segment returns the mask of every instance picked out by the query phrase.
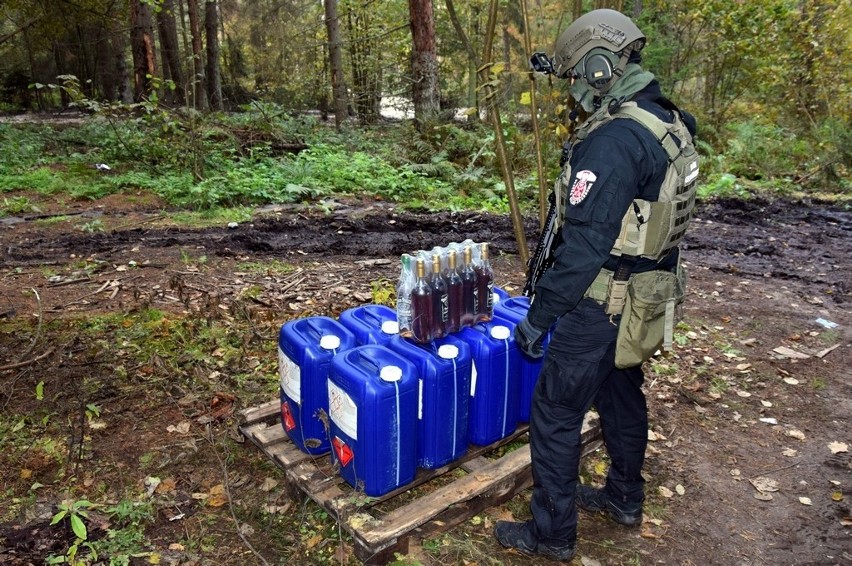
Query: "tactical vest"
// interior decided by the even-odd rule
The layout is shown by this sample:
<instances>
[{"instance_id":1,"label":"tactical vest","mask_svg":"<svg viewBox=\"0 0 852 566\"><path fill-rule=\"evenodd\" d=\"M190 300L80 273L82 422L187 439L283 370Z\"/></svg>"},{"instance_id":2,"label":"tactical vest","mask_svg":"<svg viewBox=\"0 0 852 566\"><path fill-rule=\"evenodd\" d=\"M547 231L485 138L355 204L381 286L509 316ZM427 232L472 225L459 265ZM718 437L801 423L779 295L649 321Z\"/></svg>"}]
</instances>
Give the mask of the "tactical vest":
<instances>
[{"instance_id":1,"label":"tactical vest","mask_svg":"<svg viewBox=\"0 0 852 566\"><path fill-rule=\"evenodd\" d=\"M666 123L653 114L638 107L636 102L623 102L613 114L608 107L603 107L585 121L575 133L575 140L569 150L562 174L557 182L556 199L557 223L560 228L563 222L564 206L572 178L570 158L574 148L585 140L593 131L614 119L621 118L631 119L642 125L653 134L667 154L669 165L656 202L637 198L623 218L621 231L611 251L612 255L639 256L654 260L660 260L679 244L685 234L694 209L698 172L698 156L689 133L678 112L673 112L675 118L673 124Z\"/></svg>"},{"instance_id":2,"label":"tactical vest","mask_svg":"<svg viewBox=\"0 0 852 566\"><path fill-rule=\"evenodd\" d=\"M652 133L668 156L668 167L656 202L636 198L623 217L620 233L610 253L615 256L626 256L633 262L638 256L659 261L680 243L685 234L694 210L698 173L698 156L690 134L678 112L674 111L674 123L666 123L653 114L638 107L636 102L623 102L614 112L606 105L585 121L578 129L566 156L564 167L555 187L557 219L557 226L561 227L564 220L564 206L572 177L570 159L573 149L599 127L617 118L634 120ZM614 278L611 271L603 268L584 295L607 305L607 313L613 315L621 314L624 307L627 290L627 279Z\"/></svg>"}]
</instances>

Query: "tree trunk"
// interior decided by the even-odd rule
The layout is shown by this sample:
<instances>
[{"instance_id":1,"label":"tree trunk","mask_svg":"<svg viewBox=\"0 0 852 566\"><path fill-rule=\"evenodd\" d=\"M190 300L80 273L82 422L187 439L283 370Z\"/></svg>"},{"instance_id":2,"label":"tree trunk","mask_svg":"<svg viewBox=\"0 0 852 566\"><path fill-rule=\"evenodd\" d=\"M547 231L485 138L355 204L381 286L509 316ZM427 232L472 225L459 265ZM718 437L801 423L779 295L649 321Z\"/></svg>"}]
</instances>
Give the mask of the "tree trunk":
<instances>
[{"instance_id":1,"label":"tree trunk","mask_svg":"<svg viewBox=\"0 0 852 566\"><path fill-rule=\"evenodd\" d=\"M370 24L369 11L362 9L349 9L347 18L350 42L350 58L352 66L353 87L356 111L362 124L371 124L376 122L380 113L381 91L381 52L374 49L374 41L370 35Z\"/></svg>"},{"instance_id":2,"label":"tree trunk","mask_svg":"<svg viewBox=\"0 0 852 566\"><path fill-rule=\"evenodd\" d=\"M223 105L219 57L218 22L218 17L217 4L216 0L206 0L205 11L205 34L207 42L206 54L207 52L206 72L208 101L211 109L218 111L223 111Z\"/></svg>"},{"instance_id":3,"label":"tree trunk","mask_svg":"<svg viewBox=\"0 0 852 566\"><path fill-rule=\"evenodd\" d=\"M134 68L134 101L140 102L152 92L152 77L157 75L152 23L150 6L141 0L131 0L131 45Z\"/></svg>"},{"instance_id":4,"label":"tree trunk","mask_svg":"<svg viewBox=\"0 0 852 566\"><path fill-rule=\"evenodd\" d=\"M205 72L203 61L202 38L200 28L200 23L197 0L187 0L187 8L190 25L190 32L192 39L193 69L194 73L192 82L193 102L196 109L201 110L205 110L207 106Z\"/></svg>"},{"instance_id":5,"label":"tree trunk","mask_svg":"<svg viewBox=\"0 0 852 566\"><path fill-rule=\"evenodd\" d=\"M632 17L634 20L642 16L643 8L643 0L634 0L632 4Z\"/></svg>"},{"instance_id":6,"label":"tree trunk","mask_svg":"<svg viewBox=\"0 0 852 566\"><path fill-rule=\"evenodd\" d=\"M463 28L455 10L454 4L453 0L445 0L446 7L452 24L460 41L464 47L468 57L468 67L469 71L468 84L468 105L471 107L477 107L477 95L476 90L477 82L478 56L475 50ZM474 6L472 19L476 22L478 19L478 10Z\"/></svg>"},{"instance_id":7,"label":"tree trunk","mask_svg":"<svg viewBox=\"0 0 852 566\"><path fill-rule=\"evenodd\" d=\"M339 22L337 10L337 0L325 0L325 22L328 36L331 77L335 123L338 127L345 120L347 113L347 106L345 86L343 76L342 60L339 31Z\"/></svg>"},{"instance_id":8,"label":"tree trunk","mask_svg":"<svg viewBox=\"0 0 852 566\"><path fill-rule=\"evenodd\" d=\"M114 60L114 66L117 79L117 100L124 104L130 104L133 100L133 92L128 68L125 56L126 45L123 33L119 30L113 30L112 37L112 44Z\"/></svg>"},{"instance_id":9,"label":"tree trunk","mask_svg":"<svg viewBox=\"0 0 852 566\"><path fill-rule=\"evenodd\" d=\"M413 84L412 97L415 114L415 121L420 124L430 121L437 115L440 108L440 101L438 79L438 69L434 19L432 5L432 0L409 0L409 11L413 43L411 67Z\"/></svg>"},{"instance_id":10,"label":"tree trunk","mask_svg":"<svg viewBox=\"0 0 852 566\"><path fill-rule=\"evenodd\" d=\"M184 105L186 100L185 91L185 83L182 68L180 62L180 57L176 22L174 12L174 0L163 0L160 11L156 14L160 35L163 66L168 69L168 75L175 84L175 88L173 92L175 102L180 105Z\"/></svg>"}]
</instances>

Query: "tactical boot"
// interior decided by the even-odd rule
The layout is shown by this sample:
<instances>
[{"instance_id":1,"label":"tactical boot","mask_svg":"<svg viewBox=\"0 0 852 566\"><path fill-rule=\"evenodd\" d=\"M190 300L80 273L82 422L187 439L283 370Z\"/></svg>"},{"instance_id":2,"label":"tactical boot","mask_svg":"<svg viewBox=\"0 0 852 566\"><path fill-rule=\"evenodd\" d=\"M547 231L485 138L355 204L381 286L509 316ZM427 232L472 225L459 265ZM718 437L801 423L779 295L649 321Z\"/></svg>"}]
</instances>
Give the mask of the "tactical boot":
<instances>
[{"instance_id":1,"label":"tactical boot","mask_svg":"<svg viewBox=\"0 0 852 566\"><path fill-rule=\"evenodd\" d=\"M514 548L525 554L541 556L560 561L570 561L575 553L575 544L555 546L537 541L530 529L528 523L504 521L497 521L494 531L495 537L502 546L508 548Z\"/></svg>"},{"instance_id":2,"label":"tactical boot","mask_svg":"<svg viewBox=\"0 0 852 566\"><path fill-rule=\"evenodd\" d=\"M598 489L578 484L575 494L577 505L586 511L607 513L614 521L626 526L637 526L641 524L643 517L642 503L625 503L617 502L610 498L603 488Z\"/></svg>"}]
</instances>

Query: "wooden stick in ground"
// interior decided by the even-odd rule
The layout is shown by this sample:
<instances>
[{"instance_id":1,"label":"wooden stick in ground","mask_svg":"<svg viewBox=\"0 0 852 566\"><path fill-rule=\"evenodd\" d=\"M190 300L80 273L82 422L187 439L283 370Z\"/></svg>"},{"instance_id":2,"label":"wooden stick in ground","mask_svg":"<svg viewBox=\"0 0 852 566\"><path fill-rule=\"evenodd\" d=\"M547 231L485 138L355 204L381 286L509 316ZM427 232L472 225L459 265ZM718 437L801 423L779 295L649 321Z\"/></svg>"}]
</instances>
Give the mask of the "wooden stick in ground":
<instances>
[{"instance_id":1,"label":"wooden stick in ground","mask_svg":"<svg viewBox=\"0 0 852 566\"><path fill-rule=\"evenodd\" d=\"M490 76L492 48L496 27L498 0L491 0L489 13L484 52L484 63L480 69L482 82L485 93L485 100L489 108L489 113L495 133L495 147L507 193L518 253L523 265L527 264L529 257L522 217L514 185L513 176L506 148L496 91Z\"/></svg>"},{"instance_id":2,"label":"wooden stick in ground","mask_svg":"<svg viewBox=\"0 0 852 566\"><path fill-rule=\"evenodd\" d=\"M539 217L541 229L544 229L548 207L547 202L547 185L545 177L541 141L541 136L537 113L536 84L535 74L531 69L528 73L528 77L530 81L530 107L536 152L537 164L537 171L539 190ZM529 18L527 4L526 0L520 0L524 29L524 42L527 60L528 62L532 55L532 46L531 42Z\"/></svg>"}]
</instances>

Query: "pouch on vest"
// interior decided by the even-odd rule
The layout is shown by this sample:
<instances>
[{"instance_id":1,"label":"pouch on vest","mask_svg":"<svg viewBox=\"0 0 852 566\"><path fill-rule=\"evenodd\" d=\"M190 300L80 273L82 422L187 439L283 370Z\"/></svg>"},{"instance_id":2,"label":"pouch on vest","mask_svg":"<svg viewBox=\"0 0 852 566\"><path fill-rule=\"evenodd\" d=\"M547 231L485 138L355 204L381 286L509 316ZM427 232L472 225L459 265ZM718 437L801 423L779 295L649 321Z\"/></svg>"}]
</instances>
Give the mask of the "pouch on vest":
<instances>
[{"instance_id":1,"label":"pouch on vest","mask_svg":"<svg viewBox=\"0 0 852 566\"><path fill-rule=\"evenodd\" d=\"M679 319L677 307L683 302L686 285L686 273L681 264L675 273L667 271L656 270L633 274L628 284L626 300L619 327L616 343L615 364L616 368L626 368L639 365L650 358L661 348L667 350L671 348L674 326Z\"/></svg>"}]
</instances>

